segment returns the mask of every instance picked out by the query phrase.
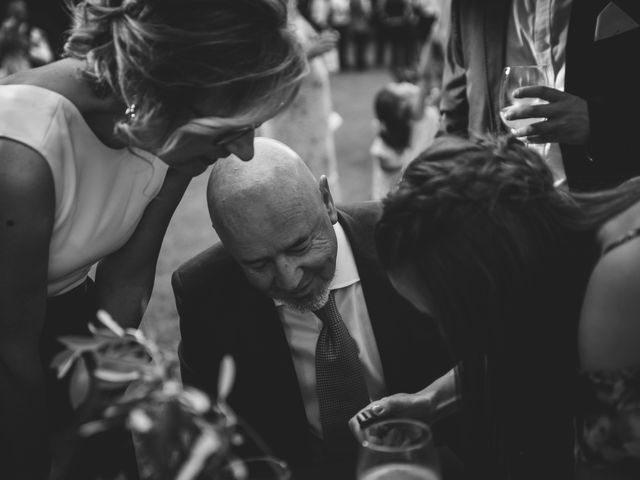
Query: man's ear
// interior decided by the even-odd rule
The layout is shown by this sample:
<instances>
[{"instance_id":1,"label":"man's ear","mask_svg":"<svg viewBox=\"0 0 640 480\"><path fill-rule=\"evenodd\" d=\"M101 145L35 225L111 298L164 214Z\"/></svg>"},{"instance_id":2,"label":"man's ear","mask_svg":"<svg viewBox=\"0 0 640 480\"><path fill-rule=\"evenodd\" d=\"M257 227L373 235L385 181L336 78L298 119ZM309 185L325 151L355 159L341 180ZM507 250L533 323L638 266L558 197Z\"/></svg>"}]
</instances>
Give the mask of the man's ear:
<instances>
[{"instance_id":1,"label":"man's ear","mask_svg":"<svg viewBox=\"0 0 640 480\"><path fill-rule=\"evenodd\" d=\"M331 194L326 175L321 175L319 183L319 187L322 198L324 204L332 224L336 224L338 220L337 211Z\"/></svg>"}]
</instances>

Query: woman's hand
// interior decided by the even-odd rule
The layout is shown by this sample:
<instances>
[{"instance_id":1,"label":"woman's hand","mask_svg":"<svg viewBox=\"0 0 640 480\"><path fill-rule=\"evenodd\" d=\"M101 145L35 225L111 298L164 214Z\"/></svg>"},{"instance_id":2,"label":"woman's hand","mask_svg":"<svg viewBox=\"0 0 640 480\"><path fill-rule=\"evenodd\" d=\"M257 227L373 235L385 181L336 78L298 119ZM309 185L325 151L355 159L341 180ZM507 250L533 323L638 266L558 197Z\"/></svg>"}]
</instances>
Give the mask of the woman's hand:
<instances>
[{"instance_id":1,"label":"woman's hand","mask_svg":"<svg viewBox=\"0 0 640 480\"><path fill-rule=\"evenodd\" d=\"M173 169L189 177L194 177L199 175L218 159L227 157L231 153L226 147L215 145L216 129L207 127L191 122L177 129L166 142L164 147L156 154Z\"/></svg>"},{"instance_id":2,"label":"woman's hand","mask_svg":"<svg viewBox=\"0 0 640 480\"><path fill-rule=\"evenodd\" d=\"M451 370L423 389L415 393L400 393L388 396L373 402L364 408L349 420L349 426L357 438L361 429L367 424L377 420L402 417L415 419L430 424L456 410L459 399L457 389L455 368Z\"/></svg>"},{"instance_id":3,"label":"woman's hand","mask_svg":"<svg viewBox=\"0 0 640 480\"><path fill-rule=\"evenodd\" d=\"M349 420L349 425L353 433L358 436L360 429L372 421L390 418L410 418L422 421L426 423L431 423L435 415L436 405L436 392L430 391L426 388L416 393L399 393L385 397L373 402L364 408Z\"/></svg>"}]
</instances>

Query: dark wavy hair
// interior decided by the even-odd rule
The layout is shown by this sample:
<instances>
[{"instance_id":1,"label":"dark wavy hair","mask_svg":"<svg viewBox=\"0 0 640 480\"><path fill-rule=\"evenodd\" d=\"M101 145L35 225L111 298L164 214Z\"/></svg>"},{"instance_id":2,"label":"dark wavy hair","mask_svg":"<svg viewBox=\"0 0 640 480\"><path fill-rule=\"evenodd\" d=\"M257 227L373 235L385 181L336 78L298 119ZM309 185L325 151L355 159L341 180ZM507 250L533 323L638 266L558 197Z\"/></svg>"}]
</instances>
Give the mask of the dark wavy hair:
<instances>
[{"instance_id":1,"label":"dark wavy hair","mask_svg":"<svg viewBox=\"0 0 640 480\"><path fill-rule=\"evenodd\" d=\"M460 368L460 383L463 399L463 414L470 444L466 459L470 470L479 478L572 478L574 397L577 368L577 326L587 281L600 253L595 236L605 222L640 200L640 187L635 180L616 189L592 194L573 194L554 187L552 173L540 156L512 136L463 138L444 135L408 166L397 189L384 200L383 216L376 228L376 242L382 263L392 275L408 268L415 272Z\"/></svg>"},{"instance_id":2,"label":"dark wavy hair","mask_svg":"<svg viewBox=\"0 0 640 480\"><path fill-rule=\"evenodd\" d=\"M185 106L194 105L204 95L213 95L220 105L219 116L222 122L230 117L246 117L247 123L259 112L275 112L296 94L301 79L307 70L306 59L299 44L287 25L286 0L66 0L75 20L65 47L65 55L87 61L86 74L99 91L114 95L128 105L137 105L135 118L117 123L116 132L138 144L157 148L172 131L194 116Z\"/></svg>"}]
</instances>

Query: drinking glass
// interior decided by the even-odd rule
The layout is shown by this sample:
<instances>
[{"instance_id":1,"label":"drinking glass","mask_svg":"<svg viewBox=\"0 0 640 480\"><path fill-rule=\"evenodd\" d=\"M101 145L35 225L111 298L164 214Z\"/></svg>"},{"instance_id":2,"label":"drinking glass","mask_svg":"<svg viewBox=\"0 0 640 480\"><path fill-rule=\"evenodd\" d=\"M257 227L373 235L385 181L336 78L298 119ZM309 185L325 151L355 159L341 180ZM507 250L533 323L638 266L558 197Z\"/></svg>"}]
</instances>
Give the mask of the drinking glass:
<instances>
[{"instance_id":1,"label":"drinking glass","mask_svg":"<svg viewBox=\"0 0 640 480\"><path fill-rule=\"evenodd\" d=\"M425 423L408 419L392 419L374 423L364 428L360 434L360 447L357 468L357 480L440 480L441 476L437 451L434 444L431 430Z\"/></svg>"},{"instance_id":2,"label":"drinking glass","mask_svg":"<svg viewBox=\"0 0 640 480\"><path fill-rule=\"evenodd\" d=\"M219 478L222 480L291 480L291 471L285 462L277 458L270 456L255 457L233 460L223 469Z\"/></svg>"},{"instance_id":3,"label":"drinking glass","mask_svg":"<svg viewBox=\"0 0 640 480\"><path fill-rule=\"evenodd\" d=\"M513 98L513 92L520 87L541 85L546 86L551 86L551 78L549 66L543 65L528 65L526 66L508 66L503 69L499 100L500 117L505 125L510 129L519 129L530 124L544 120L544 118L528 118L513 120L506 120L505 115L511 108L521 105L533 105L549 103L539 98Z\"/></svg>"}]
</instances>

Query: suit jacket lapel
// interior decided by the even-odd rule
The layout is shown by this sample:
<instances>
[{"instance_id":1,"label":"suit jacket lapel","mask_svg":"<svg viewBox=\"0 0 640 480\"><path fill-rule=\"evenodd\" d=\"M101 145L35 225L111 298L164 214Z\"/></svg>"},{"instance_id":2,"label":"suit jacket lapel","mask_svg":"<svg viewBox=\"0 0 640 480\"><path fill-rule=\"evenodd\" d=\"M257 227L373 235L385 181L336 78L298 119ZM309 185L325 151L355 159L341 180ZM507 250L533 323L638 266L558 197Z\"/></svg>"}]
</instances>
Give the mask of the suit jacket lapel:
<instances>
[{"instance_id":1,"label":"suit jacket lapel","mask_svg":"<svg viewBox=\"0 0 640 480\"><path fill-rule=\"evenodd\" d=\"M237 398L239 403L243 400L249 404L238 404L238 410L244 412L245 420L258 431L273 432L273 436L264 438L267 444L277 452L290 452L288 457L306 460L310 453L307 419L294 365L284 330L273 301L255 290L239 304L236 319L246 319L246 333L237 347L238 386L233 390L238 396L232 395L230 402Z\"/></svg>"},{"instance_id":2,"label":"suit jacket lapel","mask_svg":"<svg viewBox=\"0 0 640 480\"><path fill-rule=\"evenodd\" d=\"M565 91L583 97L588 89L589 69L592 65L591 60L591 48L598 14L610 1L602 0L584 1L574 0L572 4L569 25L569 30L567 36L565 78Z\"/></svg>"},{"instance_id":3,"label":"suit jacket lapel","mask_svg":"<svg viewBox=\"0 0 640 480\"><path fill-rule=\"evenodd\" d=\"M348 210L350 211L339 210L339 221L352 247L372 328L381 360L386 386L388 392L408 391L410 387L407 381L408 377L417 377L405 367L412 363L407 363L407 336L411 336L406 316L408 306L394 291L378 259L374 242L374 227L381 210L378 203L368 203Z\"/></svg>"},{"instance_id":4,"label":"suit jacket lapel","mask_svg":"<svg viewBox=\"0 0 640 480\"><path fill-rule=\"evenodd\" d=\"M344 210L338 210L339 221L351 245L358 270L365 300L381 361L388 393L412 392L422 388L450 369L452 364L441 337L433 321L418 312L394 290L378 258L374 241L374 228L382 209L378 203L369 202ZM420 374L415 373L418 368Z\"/></svg>"}]
</instances>

